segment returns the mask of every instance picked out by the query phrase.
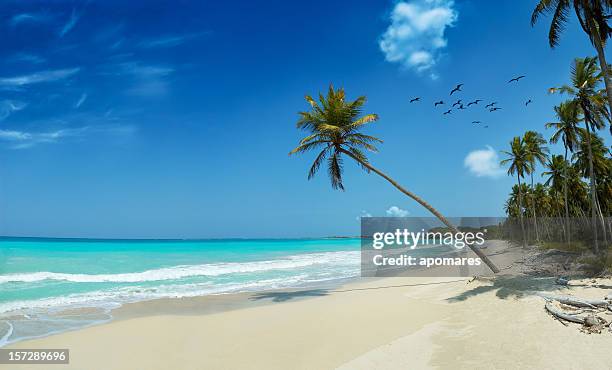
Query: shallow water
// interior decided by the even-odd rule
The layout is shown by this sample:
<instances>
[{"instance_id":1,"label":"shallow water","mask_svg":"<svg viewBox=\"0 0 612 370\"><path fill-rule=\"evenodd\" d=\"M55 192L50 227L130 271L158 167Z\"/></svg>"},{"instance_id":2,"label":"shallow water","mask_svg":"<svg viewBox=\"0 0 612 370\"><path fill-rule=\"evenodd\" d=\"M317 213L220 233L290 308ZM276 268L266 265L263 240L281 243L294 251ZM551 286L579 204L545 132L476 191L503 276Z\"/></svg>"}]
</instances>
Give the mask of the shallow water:
<instances>
[{"instance_id":1,"label":"shallow water","mask_svg":"<svg viewBox=\"0 0 612 370\"><path fill-rule=\"evenodd\" d=\"M359 239L231 240L127 241L2 238L0 242L0 346L23 339L43 336L110 320L111 310L126 303L161 298L172 298L309 286L358 276L360 272Z\"/></svg>"}]
</instances>

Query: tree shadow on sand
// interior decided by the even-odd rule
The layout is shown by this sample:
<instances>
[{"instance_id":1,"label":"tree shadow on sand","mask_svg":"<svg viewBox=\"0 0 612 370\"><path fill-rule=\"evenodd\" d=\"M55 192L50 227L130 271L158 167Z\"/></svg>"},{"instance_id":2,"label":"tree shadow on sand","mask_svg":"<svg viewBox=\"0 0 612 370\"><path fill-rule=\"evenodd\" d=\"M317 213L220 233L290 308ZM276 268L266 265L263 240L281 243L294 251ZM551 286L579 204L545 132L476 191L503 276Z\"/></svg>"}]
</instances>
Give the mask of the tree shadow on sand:
<instances>
[{"instance_id":1,"label":"tree shadow on sand","mask_svg":"<svg viewBox=\"0 0 612 370\"><path fill-rule=\"evenodd\" d=\"M308 290L285 292L267 292L259 293L255 294L248 299L252 300L256 300L269 299L273 302L284 302L293 299L300 298L315 297L319 297L329 295L330 291L325 289L311 289L313 290Z\"/></svg>"},{"instance_id":2,"label":"tree shadow on sand","mask_svg":"<svg viewBox=\"0 0 612 370\"><path fill-rule=\"evenodd\" d=\"M491 285L479 286L461 293L453 297L448 298L447 301L452 302L458 302L466 300L477 295L494 291L497 297L501 299L516 298L520 298L525 296L532 295L537 292L556 290L563 287L555 283L556 277L540 277L525 275L521 276L499 276L491 280Z\"/></svg>"}]
</instances>

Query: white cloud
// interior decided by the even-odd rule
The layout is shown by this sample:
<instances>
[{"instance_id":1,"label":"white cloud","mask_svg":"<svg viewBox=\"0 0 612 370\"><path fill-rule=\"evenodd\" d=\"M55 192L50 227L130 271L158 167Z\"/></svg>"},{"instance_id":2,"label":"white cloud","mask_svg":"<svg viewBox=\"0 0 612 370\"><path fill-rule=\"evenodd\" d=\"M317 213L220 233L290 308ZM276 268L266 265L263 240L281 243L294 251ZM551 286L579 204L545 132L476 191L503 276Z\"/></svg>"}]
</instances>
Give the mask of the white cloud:
<instances>
[{"instance_id":1,"label":"white cloud","mask_svg":"<svg viewBox=\"0 0 612 370\"><path fill-rule=\"evenodd\" d=\"M77 68L72 68L70 69L50 70L38 72L32 74L12 77L0 78L0 87L20 87L33 84L45 82L52 82L68 78L77 73L81 69Z\"/></svg>"},{"instance_id":2,"label":"white cloud","mask_svg":"<svg viewBox=\"0 0 612 370\"><path fill-rule=\"evenodd\" d=\"M29 63L36 64L44 63L46 60L40 56L34 54L24 53L17 53L7 58L7 61L12 62L25 62Z\"/></svg>"},{"instance_id":3,"label":"white cloud","mask_svg":"<svg viewBox=\"0 0 612 370\"><path fill-rule=\"evenodd\" d=\"M77 14L75 9L73 9L69 19L68 20L61 29L59 33L60 38L62 37L72 30L76 25L80 17L81 16Z\"/></svg>"},{"instance_id":4,"label":"white cloud","mask_svg":"<svg viewBox=\"0 0 612 370\"><path fill-rule=\"evenodd\" d=\"M0 129L0 141L9 142L13 145L8 146L12 149L23 149L30 148L38 144L45 143L54 143L59 142L64 139L82 137L87 135L96 137L101 134L117 136L128 136L133 134L137 129L133 126L129 126L107 125L105 126L86 126L60 129L51 131L37 132L30 132L14 130L4 130Z\"/></svg>"},{"instance_id":5,"label":"white cloud","mask_svg":"<svg viewBox=\"0 0 612 370\"><path fill-rule=\"evenodd\" d=\"M436 63L440 50L446 47L447 41L444 34L447 27L453 27L459 15L454 8L454 0L414 0L398 2L391 13L391 24L381 38L379 45L384 54L387 61L399 63L408 68L412 68L418 72L429 71L432 78L437 78L433 68Z\"/></svg>"},{"instance_id":6,"label":"white cloud","mask_svg":"<svg viewBox=\"0 0 612 370\"><path fill-rule=\"evenodd\" d=\"M85 102L88 96L88 94L87 93L83 93L80 97L79 100L75 103L74 108L77 109Z\"/></svg>"},{"instance_id":7,"label":"white cloud","mask_svg":"<svg viewBox=\"0 0 612 370\"><path fill-rule=\"evenodd\" d=\"M498 178L504 174L504 170L500 166L500 161L497 152L492 147L487 145L485 149L471 151L464 159L464 165L470 173L478 177L483 177Z\"/></svg>"},{"instance_id":8,"label":"white cloud","mask_svg":"<svg viewBox=\"0 0 612 370\"><path fill-rule=\"evenodd\" d=\"M20 101L10 100L4 100L0 102L0 122L7 118L13 113L24 109L28 105L25 103Z\"/></svg>"},{"instance_id":9,"label":"white cloud","mask_svg":"<svg viewBox=\"0 0 612 370\"><path fill-rule=\"evenodd\" d=\"M367 217L373 217L371 216L373 215L368 212L364 210L362 210L360 215L356 217L356 220L359 221L362 219L360 218Z\"/></svg>"},{"instance_id":10,"label":"white cloud","mask_svg":"<svg viewBox=\"0 0 612 370\"><path fill-rule=\"evenodd\" d=\"M406 217L409 215L409 211L405 210L402 209L396 206L391 206L390 208L386 210L386 213L388 217Z\"/></svg>"},{"instance_id":11,"label":"white cloud","mask_svg":"<svg viewBox=\"0 0 612 370\"><path fill-rule=\"evenodd\" d=\"M132 85L125 91L129 94L141 97L155 97L162 96L168 93L169 88L168 77L174 73L174 68L166 66L152 65L146 65L136 62L127 62L114 65L112 70L107 74L120 75L127 75L131 77Z\"/></svg>"},{"instance_id":12,"label":"white cloud","mask_svg":"<svg viewBox=\"0 0 612 370\"><path fill-rule=\"evenodd\" d=\"M10 18L9 24L14 27L20 24L25 23L45 23L51 21L52 19L51 15L46 13L22 13L16 14Z\"/></svg>"},{"instance_id":13,"label":"white cloud","mask_svg":"<svg viewBox=\"0 0 612 370\"><path fill-rule=\"evenodd\" d=\"M147 49L154 48L161 48L172 47L180 45L186 42L199 37L209 34L209 32L198 32L200 33L195 33L179 35L167 35L156 38L141 41L138 45L139 47Z\"/></svg>"}]
</instances>

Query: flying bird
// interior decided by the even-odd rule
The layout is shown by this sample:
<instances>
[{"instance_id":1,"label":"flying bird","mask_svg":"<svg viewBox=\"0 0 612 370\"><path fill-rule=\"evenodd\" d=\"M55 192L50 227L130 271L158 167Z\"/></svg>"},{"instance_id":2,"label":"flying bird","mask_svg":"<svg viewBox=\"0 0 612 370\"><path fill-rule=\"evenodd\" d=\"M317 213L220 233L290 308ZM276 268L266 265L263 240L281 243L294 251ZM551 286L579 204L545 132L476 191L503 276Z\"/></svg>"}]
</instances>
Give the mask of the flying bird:
<instances>
[{"instance_id":1,"label":"flying bird","mask_svg":"<svg viewBox=\"0 0 612 370\"><path fill-rule=\"evenodd\" d=\"M485 109L490 108L497 104L497 102L493 102L491 103L486 105L485 108Z\"/></svg>"},{"instance_id":2,"label":"flying bird","mask_svg":"<svg viewBox=\"0 0 612 370\"><path fill-rule=\"evenodd\" d=\"M439 102L435 102L434 106L437 107L439 105L443 105L444 103L444 101L437 101Z\"/></svg>"},{"instance_id":3,"label":"flying bird","mask_svg":"<svg viewBox=\"0 0 612 370\"><path fill-rule=\"evenodd\" d=\"M485 129L489 127L490 126L486 125L482 127L486 128Z\"/></svg>"},{"instance_id":4,"label":"flying bird","mask_svg":"<svg viewBox=\"0 0 612 370\"><path fill-rule=\"evenodd\" d=\"M476 105L483 100L478 99L476 100L471 102L466 105L469 107L472 105Z\"/></svg>"},{"instance_id":5,"label":"flying bird","mask_svg":"<svg viewBox=\"0 0 612 370\"><path fill-rule=\"evenodd\" d=\"M508 83L514 82L518 82L521 79L527 77L523 75L519 76L518 76L509 80Z\"/></svg>"},{"instance_id":6,"label":"flying bird","mask_svg":"<svg viewBox=\"0 0 612 370\"><path fill-rule=\"evenodd\" d=\"M503 109L498 107L494 107L488 110L491 112L494 112L495 111Z\"/></svg>"},{"instance_id":7,"label":"flying bird","mask_svg":"<svg viewBox=\"0 0 612 370\"><path fill-rule=\"evenodd\" d=\"M483 122L480 121L472 121L473 124L479 124Z\"/></svg>"},{"instance_id":8,"label":"flying bird","mask_svg":"<svg viewBox=\"0 0 612 370\"><path fill-rule=\"evenodd\" d=\"M411 99L410 102L411 103L420 101L420 97L418 97Z\"/></svg>"},{"instance_id":9,"label":"flying bird","mask_svg":"<svg viewBox=\"0 0 612 370\"><path fill-rule=\"evenodd\" d=\"M450 114L452 110L450 108L449 110L443 113L445 115Z\"/></svg>"},{"instance_id":10,"label":"flying bird","mask_svg":"<svg viewBox=\"0 0 612 370\"><path fill-rule=\"evenodd\" d=\"M451 96L454 92L458 92L462 91L461 88L464 84L458 84L450 93Z\"/></svg>"},{"instance_id":11,"label":"flying bird","mask_svg":"<svg viewBox=\"0 0 612 370\"><path fill-rule=\"evenodd\" d=\"M525 104L525 106L528 106L531 102L532 104L532 100L530 98Z\"/></svg>"},{"instance_id":12,"label":"flying bird","mask_svg":"<svg viewBox=\"0 0 612 370\"><path fill-rule=\"evenodd\" d=\"M462 100L460 99L451 106L454 107L458 105L462 105Z\"/></svg>"},{"instance_id":13,"label":"flying bird","mask_svg":"<svg viewBox=\"0 0 612 370\"><path fill-rule=\"evenodd\" d=\"M466 109L463 104L460 104L459 108L457 108L463 110Z\"/></svg>"}]
</instances>

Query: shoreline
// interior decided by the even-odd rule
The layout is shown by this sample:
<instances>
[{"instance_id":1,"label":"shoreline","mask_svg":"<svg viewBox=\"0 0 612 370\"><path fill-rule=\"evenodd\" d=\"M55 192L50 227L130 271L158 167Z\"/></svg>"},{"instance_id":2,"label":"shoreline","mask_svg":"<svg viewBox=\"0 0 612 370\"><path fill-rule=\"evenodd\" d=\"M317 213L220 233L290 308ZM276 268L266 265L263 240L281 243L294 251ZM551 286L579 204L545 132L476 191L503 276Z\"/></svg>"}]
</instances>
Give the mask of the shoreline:
<instances>
[{"instance_id":1,"label":"shoreline","mask_svg":"<svg viewBox=\"0 0 612 370\"><path fill-rule=\"evenodd\" d=\"M612 333L586 334L573 325L564 326L545 311L543 298L536 292L571 294L586 298L600 298L610 292L612 279L574 279L569 287L556 285L553 277L541 277L518 274L510 269L494 278L446 277L399 277L365 278L333 286L275 290L174 299L168 298L127 304L115 310L113 320L104 324L11 344L4 348L69 348L70 365L53 365L58 369L200 369L204 368L243 369L404 369L453 368L464 369L517 368L575 368L608 369L611 358L608 350L612 345ZM498 245L485 252L499 265L518 265L511 246ZM39 369L38 365L12 365L10 369Z\"/></svg>"},{"instance_id":2,"label":"shoreline","mask_svg":"<svg viewBox=\"0 0 612 370\"><path fill-rule=\"evenodd\" d=\"M57 369L135 369L261 368L274 369L298 368L385 369L446 367L460 360L461 368L529 368L586 366L593 369L609 368L610 355L606 351L612 343L611 334L591 335L582 333L573 327L565 327L545 313L542 298L528 293L533 288L560 290L545 279L504 276L492 282L462 278L384 278L350 283L336 289L278 291L265 293L265 298L252 301L247 299L261 293L247 293L180 300L166 300L136 304L117 314L118 319L101 325L10 345L6 348L70 348L71 365L54 365ZM603 289L576 285L571 292L582 296L599 297ZM212 299L232 309L203 313ZM16 365L10 369L37 369L36 365ZM612 286L612 278L599 281ZM158 314L152 313L165 306L166 311ZM584 350L589 356L574 356Z\"/></svg>"}]
</instances>

